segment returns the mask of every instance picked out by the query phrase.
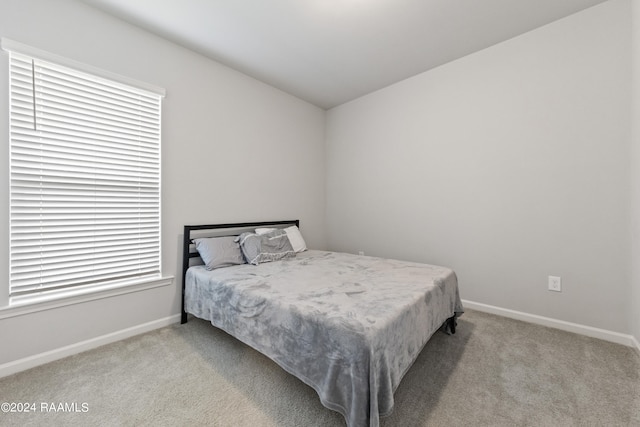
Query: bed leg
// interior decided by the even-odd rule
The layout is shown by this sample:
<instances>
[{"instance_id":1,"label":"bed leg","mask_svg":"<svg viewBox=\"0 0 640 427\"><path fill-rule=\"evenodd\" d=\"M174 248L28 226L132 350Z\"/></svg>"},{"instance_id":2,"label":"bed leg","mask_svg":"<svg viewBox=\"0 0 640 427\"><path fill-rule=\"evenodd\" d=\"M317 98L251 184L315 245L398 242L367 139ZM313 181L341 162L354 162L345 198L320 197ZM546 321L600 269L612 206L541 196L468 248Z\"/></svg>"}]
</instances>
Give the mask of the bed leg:
<instances>
[{"instance_id":1,"label":"bed leg","mask_svg":"<svg viewBox=\"0 0 640 427\"><path fill-rule=\"evenodd\" d=\"M183 324L187 323L187 313L185 309L185 285L184 287L185 274L183 274L182 298L181 309L181 324Z\"/></svg>"},{"instance_id":2,"label":"bed leg","mask_svg":"<svg viewBox=\"0 0 640 427\"><path fill-rule=\"evenodd\" d=\"M455 334L456 330L456 326L457 322L456 320L456 316L454 315L447 320L448 326L451 333L451 334Z\"/></svg>"}]
</instances>

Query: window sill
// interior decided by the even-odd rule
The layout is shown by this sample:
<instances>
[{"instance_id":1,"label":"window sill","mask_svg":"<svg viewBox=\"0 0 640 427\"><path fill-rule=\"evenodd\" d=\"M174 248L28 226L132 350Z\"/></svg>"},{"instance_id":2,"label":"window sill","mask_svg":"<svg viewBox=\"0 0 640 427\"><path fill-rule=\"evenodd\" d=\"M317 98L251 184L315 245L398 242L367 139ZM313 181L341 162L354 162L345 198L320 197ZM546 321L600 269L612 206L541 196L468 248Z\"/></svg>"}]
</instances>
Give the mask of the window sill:
<instances>
[{"instance_id":1,"label":"window sill","mask_svg":"<svg viewBox=\"0 0 640 427\"><path fill-rule=\"evenodd\" d=\"M16 301L10 302L8 306L0 307L0 320L4 319L57 308L111 297L171 285L173 282L173 276L159 277L95 287L83 290L77 290L62 292L44 296L23 297Z\"/></svg>"}]
</instances>

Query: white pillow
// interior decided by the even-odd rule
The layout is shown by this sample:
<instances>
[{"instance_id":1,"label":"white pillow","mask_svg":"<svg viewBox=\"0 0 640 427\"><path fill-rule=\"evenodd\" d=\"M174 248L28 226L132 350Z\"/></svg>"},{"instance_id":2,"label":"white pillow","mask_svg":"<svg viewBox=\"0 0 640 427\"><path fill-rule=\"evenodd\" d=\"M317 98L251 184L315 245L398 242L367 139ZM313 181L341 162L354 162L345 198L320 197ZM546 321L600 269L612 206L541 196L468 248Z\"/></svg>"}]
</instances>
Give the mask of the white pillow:
<instances>
[{"instance_id":1,"label":"white pillow","mask_svg":"<svg viewBox=\"0 0 640 427\"><path fill-rule=\"evenodd\" d=\"M273 231L277 229L275 228L256 228L255 230L255 234L260 235L262 235Z\"/></svg>"},{"instance_id":2,"label":"white pillow","mask_svg":"<svg viewBox=\"0 0 640 427\"><path fill-rule=\"evenodd\" d=\"M307 250L306 244L297 226L293 225L284 229L295 252L301 252Z\"/></svg>"}]
</instances>

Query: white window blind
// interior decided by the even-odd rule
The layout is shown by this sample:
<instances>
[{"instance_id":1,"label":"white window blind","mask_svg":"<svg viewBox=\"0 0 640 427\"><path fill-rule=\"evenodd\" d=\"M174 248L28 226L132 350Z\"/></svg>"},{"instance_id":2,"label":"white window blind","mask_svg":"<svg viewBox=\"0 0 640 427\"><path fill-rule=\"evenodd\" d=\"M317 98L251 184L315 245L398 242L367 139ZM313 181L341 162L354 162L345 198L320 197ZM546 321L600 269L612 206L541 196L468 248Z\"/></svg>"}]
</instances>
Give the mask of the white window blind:
<instances>
[{"instance_id":1,"label":"white window blind","mask_svg":"<svg viewBox=\"0 0 640 427\"><path fill-rule=\"evenodd\" d=\"M117 283L137 278L156 277L160 274L160 137L161 95L16 52L10 52L10 296L17 297L55 290Z\"/></svg>"}]
</instances>

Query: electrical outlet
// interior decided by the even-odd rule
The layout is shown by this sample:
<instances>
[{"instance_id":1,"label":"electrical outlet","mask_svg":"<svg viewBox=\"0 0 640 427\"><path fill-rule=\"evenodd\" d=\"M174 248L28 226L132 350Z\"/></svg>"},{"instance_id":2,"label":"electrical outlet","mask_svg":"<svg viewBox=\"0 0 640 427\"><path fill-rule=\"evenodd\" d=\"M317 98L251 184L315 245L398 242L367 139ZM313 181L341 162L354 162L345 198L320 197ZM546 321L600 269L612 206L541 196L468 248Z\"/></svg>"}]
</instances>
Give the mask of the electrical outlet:
<instances>
[{"instance_id":1,"label":"electrical outlet","mask_svg":"<svg viewBox=\"0 0 640 427\"><path fill-rule=\"evenodd\" d=\"M557 292L561 292L562 291L561 282L561 277L557 276L549 276L548 279L548 290Z\"/></svg>"}]
</instances>

